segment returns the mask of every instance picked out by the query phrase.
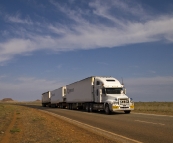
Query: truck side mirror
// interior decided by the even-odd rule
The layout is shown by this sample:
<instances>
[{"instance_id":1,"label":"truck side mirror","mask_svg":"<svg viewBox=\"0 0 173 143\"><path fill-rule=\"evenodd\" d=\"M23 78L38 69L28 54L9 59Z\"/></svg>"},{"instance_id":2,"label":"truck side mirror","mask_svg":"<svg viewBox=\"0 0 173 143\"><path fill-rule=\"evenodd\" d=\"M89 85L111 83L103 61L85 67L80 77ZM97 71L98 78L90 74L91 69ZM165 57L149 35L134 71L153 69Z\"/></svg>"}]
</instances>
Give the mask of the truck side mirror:
<instances>
[{"instance_id":1,"label":"truck side mirror","mask_svg":"<svg viewBox=\"0 0 173 143\"><path fill-rule=\"evenodd\" d=\"M99 89L99 94L102 95L102 89Z\"/></svg>"},{"instance_id":2,"label":"truck side mirror","mask_svg":"<svg viewBox=\"0 0 173 143\"><path fill-rule=\"evenodd\" d=\"M126 89L124 87L123 91L125 95L126 93Z\"/></svg>"}]
</instances>

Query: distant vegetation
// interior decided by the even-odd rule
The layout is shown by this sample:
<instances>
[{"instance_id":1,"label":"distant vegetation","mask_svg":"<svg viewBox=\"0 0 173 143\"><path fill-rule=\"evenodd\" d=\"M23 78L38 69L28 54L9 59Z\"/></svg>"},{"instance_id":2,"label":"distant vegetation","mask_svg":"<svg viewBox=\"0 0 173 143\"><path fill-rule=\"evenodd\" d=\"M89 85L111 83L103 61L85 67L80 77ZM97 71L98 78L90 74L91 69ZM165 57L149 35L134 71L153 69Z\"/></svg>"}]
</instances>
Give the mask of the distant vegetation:
<instances>
[{"instance_id":1,"label":"distant vegetation","mask_svg":"<svg viewBox=\"0 0 173 143\"><path fill-rule=\"evenodd\" d=\"M5 98L0 101L4 102L9 101L15 101L11 98Z\"/></svg>"},{"instance_id":2,"label":"distant vegetation","mask_svg":"<svg viewBox=\"0 0 173 143\"><path fill-rule=\"evenodd\" d=\"M147 113L156 114L171 115L173 115L173 102L135 102L135 110L133 112Z\"/></svg>"}]
</instances>

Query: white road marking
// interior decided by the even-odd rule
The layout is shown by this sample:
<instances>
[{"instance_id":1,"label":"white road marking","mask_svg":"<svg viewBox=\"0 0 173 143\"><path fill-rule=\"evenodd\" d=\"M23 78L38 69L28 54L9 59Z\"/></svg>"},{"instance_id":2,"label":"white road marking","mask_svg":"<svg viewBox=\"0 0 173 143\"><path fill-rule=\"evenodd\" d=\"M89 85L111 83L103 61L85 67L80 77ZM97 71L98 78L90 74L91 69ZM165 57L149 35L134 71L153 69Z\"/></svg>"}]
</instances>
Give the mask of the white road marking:
<instances>
[{"instance_id":1,"label":"white road marking","mask_svg":"<svg viewBox=\"0 0 173 143\"><path fill-rule=\"evenodd\" d=\"M134 113L131 112L131 114L140 114L147 115L160 116L173 117L173 116L169 115L163 115L153 114L141 113L136 113L132 112Z\"/></svg>"},{"instance_id":2,"label":"white road marking","mask_svg":"<svg viewBox=\"0 0 173 143\"><path fill-rule=\"evenodd\" d=\"M134 121L141 122L151 124L156 124L160 125L164 125L166 124L158 123L150 122L138 120L136 120Z\"/></svg>"},{"instance_id":3,"label":"white road marking","mask_svg":"<svg viewBox=\"0 0 173 143\"><path fill-rule=\"evenodd\" d=\"M95 132L98 131L98 134L103 134L101 135L105 134L109 134L107 135L109 138L113 138L113 136L116 138L120 139L122 142L127 143L133 142L136 143L143 143L141 142L136 140L120 135L104 130L90 125L74 120L60 115L47 111L38 109L41 111L49 114L60 118L65 120L69 122L79 126L83 128L84 128L88 129L87 128L91 129Z\"/></svg>"}]
</instances>

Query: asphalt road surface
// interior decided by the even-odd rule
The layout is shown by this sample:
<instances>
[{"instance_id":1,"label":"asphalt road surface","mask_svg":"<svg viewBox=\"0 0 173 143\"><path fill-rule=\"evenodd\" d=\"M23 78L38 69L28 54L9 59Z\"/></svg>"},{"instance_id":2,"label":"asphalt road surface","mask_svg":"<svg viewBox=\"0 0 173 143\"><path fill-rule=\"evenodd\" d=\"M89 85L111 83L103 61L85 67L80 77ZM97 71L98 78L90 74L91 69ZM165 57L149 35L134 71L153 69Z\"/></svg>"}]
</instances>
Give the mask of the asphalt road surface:
<instances>
[{"instance_id":1,"label":"asphalt road surface","mask_svg":"<svg viewBox=\"0 0 173 143\"><path fill-rule=\"evenodd\" d=\"M76 110L72 110L55 108L43 107L36 105L27 105L27 106L51 112L71 119L99 128L106 131L126 137L132 139L136 140L140 142L151 143L173 143L173 116L152 115L148 114L137 114L132 112L131 114L125 114L122 112L114 113L110 115L107 115L103 112L93 112L93 113Z\"/></svg>"}]
</instances>

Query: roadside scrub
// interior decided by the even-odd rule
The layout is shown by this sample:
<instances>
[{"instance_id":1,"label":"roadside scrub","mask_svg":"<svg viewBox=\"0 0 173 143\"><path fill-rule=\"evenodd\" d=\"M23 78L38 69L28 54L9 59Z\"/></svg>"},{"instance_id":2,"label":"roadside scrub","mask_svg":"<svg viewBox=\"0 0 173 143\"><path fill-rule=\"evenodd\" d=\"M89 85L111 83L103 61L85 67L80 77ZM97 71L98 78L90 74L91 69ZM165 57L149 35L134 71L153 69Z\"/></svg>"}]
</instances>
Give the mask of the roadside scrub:
<instances>
[{"instance_id":1,"label":"roadside scrub","mask_svg":"<svg viewBox=\"0 0 173 143\"><path fill-rule=\"evenodd\" d=\"M173 102L135 102L135 110L133 112L148 113L154 114L169 115L173 115Z\"/></svg>"},{"instance_id":2,"label":"roadside scrub","mask_svg":"<svg viewBox=\"0 0 173 143\"><path fill-rule=\"evenodd\" d=\"M21 142L36 143L34 142L45 143L49 142L52 143L60 143L58 142L65 143L81 143L79 142L86 143L90 142L109 143L113 143L115 142L101 136L92 133L86 130L80 128L76 126L57 118L47 114L39 111L39 110L27 107L22 105L10 104L1 104L0 102L0 122L4 124L0 124L0 142L11 143L17 143Z\"/></svg>"}]
</instances>

